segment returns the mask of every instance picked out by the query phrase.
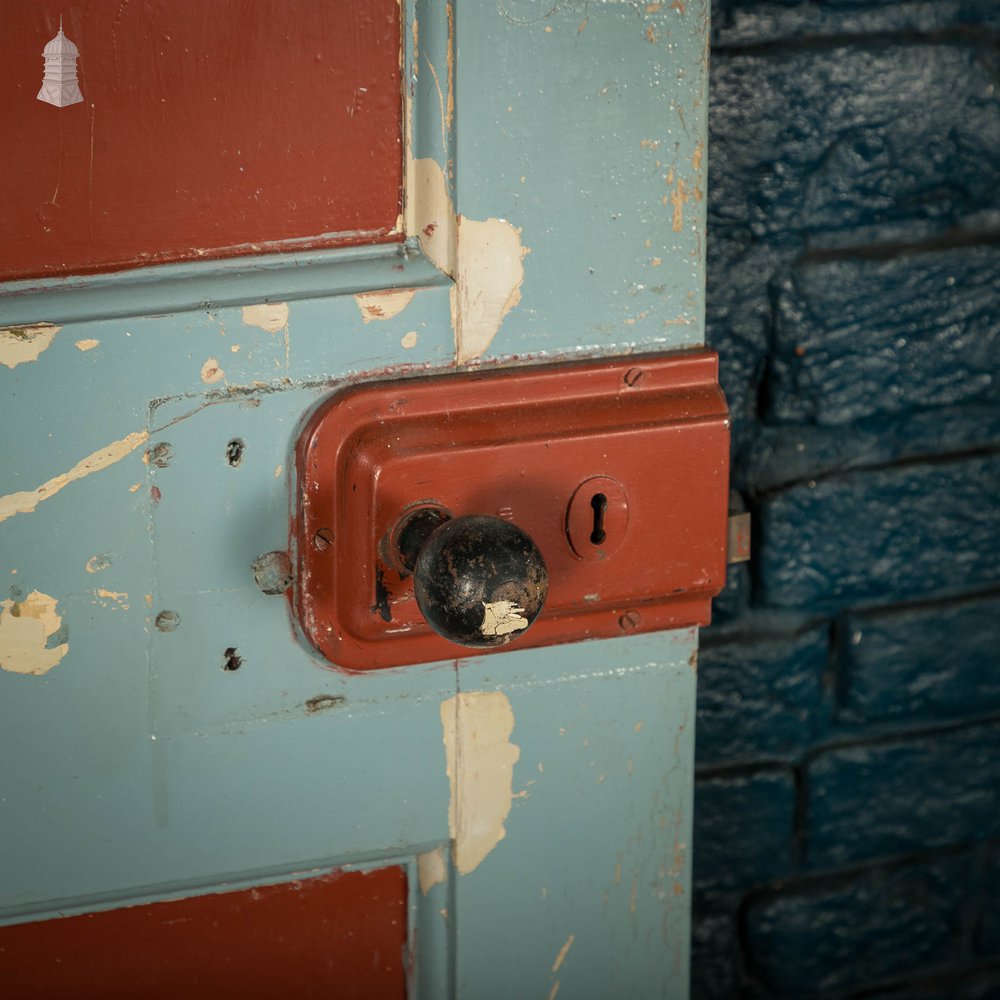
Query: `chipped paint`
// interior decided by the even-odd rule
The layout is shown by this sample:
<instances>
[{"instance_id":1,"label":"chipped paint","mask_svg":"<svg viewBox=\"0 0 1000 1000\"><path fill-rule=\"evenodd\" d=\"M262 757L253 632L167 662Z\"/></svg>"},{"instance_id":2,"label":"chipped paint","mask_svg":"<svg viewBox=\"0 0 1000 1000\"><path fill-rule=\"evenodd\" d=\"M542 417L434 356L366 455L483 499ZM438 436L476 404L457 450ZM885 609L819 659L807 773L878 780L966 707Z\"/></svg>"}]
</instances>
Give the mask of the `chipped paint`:
<instances>
[{"instance_id":1,"label":"chipped paint","mask_svg":"<svg viewBox=\"0 0 1000 1000\"><path fill-rule=\"evenodd\" d=\"M506 220L492 218L482 221L458 217L458 259L455 285L451 292L452 323L455 334L457 362L464 363L480 357L488 349L507 314L520 302L524 271L523 259L531 250L522 244L521 231Z\"/></svg>"},{"instance_id":2,"label":"chipped paint","mask_svg":"<svg viewBox=\"0 0 1000 1000\"><path fill-rule=\"evenodd\" d=\"M455 866L462 875L473 871L506 835L504 823L512 806L513 767L520 756L520 748L509 740L515 721L510 701L503 692L464 692L443 702L440 709L446 755L446 772L450 782L449 827Z\"/></svg>"},{"instance_id":3,"label":"chipped paint","mask_svg":"<svg viewBox=\"0 0 1000 1000\"><path fill-rule=\"evenodd\" d=\"M52 478L34 490L9 494L0 498L0 523L16 514L33 512L42 501L49 499L71 483L115 464L148 440L148 431L131 433L124 438L92 453L83 459L66 472Z\"/></svg>"},{"instance_id":4,"label":"chipped paint","mask_svg":"<svg viewBox=\"0 0 1000 1000\"><path fill-rule=\"evenodd\" d=\"M399 289L361 293L354 295L355 302L366 324L373 321L391 319L403 311L410 303L414 297L415 289Z\"/></svg>"},{"instance_id":5,"label":"chipped paint","mask_svg":"<svg viewBox=\"0 0 1000 1000\"><path fill-rule=\"evenodd\" d=\"M89 559L85 565L86 573L93 574L108 569L111 565L111 559L106 555L95 555Z\"/></svg>"},{"instance_id":6,"label":"chipped paint","mask_svg":"<svg viewBox=\"0 0 1000 1000\"><path fill-rule=\"evenodd\" d=\"M446 882L447 878L447 865L444 848L439 847L431 851L419 854L417 860L419 885L421 892L425 897L434 886Z\"/></svg>"},{"instance_id":7,"label":"chipped paint","mask_svg":"<svg viewBox=\"0 0 1000 1000\"><path fill-rule=\"evenodd\" d=\"M408 331L401 339L401 346L405 349L412 349L418 344L418 333L415 331Z\"/></svg>"},{"instance_id":8,"label":"chipped paint","mask_svg":"<svg viewBox=\"0 0 1000 1000\"><path fill-rule=\"evenodd\" d=\"M702 201L703 193L700 187L691 187L686 184L683 178L678 178L675 187L668 198L673 208L672 228L674 232L681 232L684 223L683 212L685 203L691 200ZM668 176L668 184L673 182L673 170Z\"/></svg>"},{"instance_id":9,"label":"chipped paint","mask_svg":"<svg viewBox=\"0 0 1000 1000\"><path fill-rule=\"evenodd\" d=\"M480 630L484 636L492 636L505 635L528 627L530 623L523 615L524 609L509 601L497 601L495 602L483 602L484 610L484 617Z\"/></svg>"},{"instance_id":10,"label":"chipped paint","mask_svg":"<svg viewBox=\"0 0 1000 1000\"><path fill-rule=\"evenodd\" d=\"M557 955L551 970L552 973L557 973L565 960L568 953L574 942L575 938L575 934L570 934Z\"/></svg>"},{"instance_id":11,"label":"chipped paint","mask_svg":"<svg viewBox=\"0 0 1000 1000\"><path fill-rule=\"evenodd\" d=\"M212 384L224 380L225 374L218 359L210 356L201 367L200 376L203 383Z\"/></svg>"},{"instance_id":12,"label":"chipped paint","mask_svg":"<svg viewBox=\"0 0 1000 1000\"><path fill-rule=\"evenodd\" d=\"M90 351L100 345L98 339L82 339L75 342L75 346L82 352Z\"/></svg>"},{"instance_id":13,"label":"chipped paint","mask_svg":"<svg viewBox=\"0 0 1000 1000\"><path fill-rule=\"evenodd\" d=\"M100 600L94 602L99 604L104 607L116 608L122 610L129 610L128 592L117 592L104 588L98 588L95 593Z\"/></svg>"},{"instance_id":14,"label":"chipped paint","mask_svg":"<svg viewBox=\"0 0 1000 1000\"><path fill-rule=\"evenodd\" d=\"M285 302L279 302L242 306L242 321L245 325L258 327L272 334L276 333L287 327L289 318L289 305Z\"/></svg>"},{"instance_id":15,"label":"chipped paint","mask_svg":"<svg viewBox=\"0 0 1000 1000\"><path fill-rule=\"evenodd\" d=\"M417 236L422 251L440 271L450 276L455 273L455 237L456 219L442 167L432 158L421 158L408 160L406 175L407 195L406 199L407 233Z\"/></svg>"},{"instance_id":16,"label":"chipped paint","mask_svg":"<svg viewBox=\"0 0 1000 1000\"><path fill-rule=\"evenodd\" d=\"M0 668L14 673L39 676L45 674L60 662L69 650L68 642L50 646L50 641L59 634L63 622L57 611L57 599L38 591L32 591L23 601L5 600L0 602Z\"/></svg>"},{"instance_id":17,"label":"chipped paint","mask_svg":"<svg viewBox=\"0 0 1000 1000\"><path fill-rule=\"evenodd\" d=\"M50 345L61 327L46 322L32 325L0 328L0 363L12 369L20 364L35 361Z\"/></svg>"}]
</instances>

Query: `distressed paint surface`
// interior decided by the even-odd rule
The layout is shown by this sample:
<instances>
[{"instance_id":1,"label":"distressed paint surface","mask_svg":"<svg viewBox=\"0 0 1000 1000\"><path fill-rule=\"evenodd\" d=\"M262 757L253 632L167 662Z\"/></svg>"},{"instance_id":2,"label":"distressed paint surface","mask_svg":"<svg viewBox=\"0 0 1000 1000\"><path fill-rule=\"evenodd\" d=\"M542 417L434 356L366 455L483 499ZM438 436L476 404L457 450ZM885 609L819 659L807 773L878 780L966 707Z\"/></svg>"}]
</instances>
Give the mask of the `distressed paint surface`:
<instances>
[{"instance_id":1,"label":"distressed paint surface","mask_svg":"<svg viewBox=\"0 0 1000 1000\"><path fill-rule=\"evenodd\" d=\"M57 612L56 598L33 590L22 602L11 599L0 601L0 668L18 674L43 675L59 663L70 649L66 641L53 644L51 640L61 631L62 619Z\"/></svg>"},{"instance_id":2,"label":"distressed paint surface","mask_svg":"<svg viewBox=\"0 0 1000 1000\"><path fill-rule=\"evenodd\" d=\"M0 669L0 748L29 764L0 775L0 922L274 880L331 865L375 860L412 865L421 952L414 975L420 996L661 996L686 997L694 633L650 635L357 675L326 670L293 634L284 600L263 594L253 579L254 560L287 546L292 450L303 415L346 380L455 365L680 347L701 341L703 200L684 198L682 230L675 233L672 191L703 189L705 4L646 11L644 4L563 4L545 18L529 3L441 5L420 1L406 10L407 181L404 210L410 245L192 265L0 290L3 326L65 325L35 362L0 368L5 408L5 460L0 467L0 578L56 599L60 625L31 649L63 657L43 678L24 678ZM406 308L367 321L356 296L402 298ZM455 718L451 779L440 708L465 702L470 712ZM500 764L500 779L458 763L461 744ZM459 739L482 705L488 728ZM239 464L230 464L230 443L244 441ZM467 302L460 333L452 297ZM0 627L14 621L5 600Z\"/></svg>"},{"instance_id":3,"label":"distressed paint surface","mask_svg":"<svg viewBox=\"0 0 1000 1000\"><path fill-rule=\"evenodd\" d=\"M149 435L145 430L131 433L82 459L66 472L51 478L33 490L12 493L0 497L0 522L17 514L33 512L39 504L55 495L72 483L102 470L120 461L146 441Z\"/></svg>"},{"instance_id":4,"label":"distressed paint surface","mask_svg":"<svg viewBox=\"0 0 1000 1000\"><path fill-rule=\"evenodd\" d=\"M43 323L19 327L0 329L0 363L12 369L23 363L35 361L51 344L60 327L52 324Z\"/></svg>"},{"instance_id":5,"label":"distressed paint surface","mask_svg":"<svg viewBox=\"0 0 1000 1000\"><path fill-rule=\"evenodd\" d=\"M501 692L464 692L441 704L441 720L446 751L446 771L450 785L449 826L455 866L461 874L467 874L475 869L506 834L504 823L511 810L513 769L520 756L520 749L509 740L514 727L514 718L509 699Z\"/></svg>"}]
</instances>

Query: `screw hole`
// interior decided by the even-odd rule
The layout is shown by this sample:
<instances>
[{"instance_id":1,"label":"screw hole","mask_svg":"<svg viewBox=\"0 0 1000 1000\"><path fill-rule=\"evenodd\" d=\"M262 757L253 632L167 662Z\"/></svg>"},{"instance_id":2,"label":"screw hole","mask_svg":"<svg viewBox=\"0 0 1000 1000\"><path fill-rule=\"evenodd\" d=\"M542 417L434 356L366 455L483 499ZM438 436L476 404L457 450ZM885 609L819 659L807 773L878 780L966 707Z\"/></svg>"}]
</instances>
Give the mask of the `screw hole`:
<instances>
[{"instance_id":1,"label":"screw hole","mask_svg":"<svg viewBox=\"0 0 1000 1000\"><path fill-rule=\"evenodd\" d=\"M600 545L605 541L607 536L604 526L604 520L608 502L607 497L604 493L597 493L591 498L591 503L594 513L594 524L590 539L591 543L595 545Z\"/></svg>"},{"instance_id":2,"label":"screw hole","mask_svg":"<svg viewBox=\"0 0 1000 1000\"><path fill-rule=\"evenodd\" d=\"M235 468L241 465L243 459L245 448L245 442L240 438L233 438L226 444L226 459L229 465Z\"/></svg>"},{"instance_id":3,"label":"screw hole","mask_svg":"<svg viewBox=\"0 0 1000 1000\"><path fill-rule=\"evenodd\" d=\"M236 671L241 667L243 662L242 658L235 647L228 647L224 653L224 657L223 670L228 671Z\"/></svg>"},{"instance_id":4,"label":"screw hole","mask_svg":"<svg viewBox=\"0 0 1000 1000\"><path fill-rule=\"evenodd\" d=\"M172 610L162 610L156 616L154 624L158 631L166 633L172 632L178 628L181 620L179 613Z\"/></svg>"}]
</instances>

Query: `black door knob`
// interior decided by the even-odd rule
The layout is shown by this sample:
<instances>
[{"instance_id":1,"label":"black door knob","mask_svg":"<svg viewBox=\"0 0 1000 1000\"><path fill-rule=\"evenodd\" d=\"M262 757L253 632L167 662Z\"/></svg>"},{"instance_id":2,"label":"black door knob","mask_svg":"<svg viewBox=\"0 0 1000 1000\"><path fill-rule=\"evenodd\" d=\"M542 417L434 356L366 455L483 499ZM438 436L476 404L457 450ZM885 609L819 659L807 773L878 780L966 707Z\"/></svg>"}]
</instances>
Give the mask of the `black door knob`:
<instances>
[{"instance_id":1,"label":"black door knob","mask_svg":"<svg viewBox=\"0 0 1000 1000\"><path fill-rule=\"evenodd\" d=\"M399 534L399 557L413 572L415 598L425 619L438 634L460 645L487 648L506 644L527 630L542 609L548 590L548 574L542 555L532 539L520 528L495 516L473 515L451 518L439 509L424 509L412 517Z\"/></svg>"}]
</instances>

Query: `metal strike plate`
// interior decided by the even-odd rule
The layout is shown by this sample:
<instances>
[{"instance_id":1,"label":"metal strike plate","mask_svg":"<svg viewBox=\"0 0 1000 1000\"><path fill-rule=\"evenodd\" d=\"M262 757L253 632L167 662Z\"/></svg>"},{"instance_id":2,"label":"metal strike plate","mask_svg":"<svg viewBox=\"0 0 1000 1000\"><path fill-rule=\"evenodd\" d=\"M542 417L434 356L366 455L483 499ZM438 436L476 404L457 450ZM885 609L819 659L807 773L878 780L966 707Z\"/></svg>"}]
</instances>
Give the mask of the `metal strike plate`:
<instances>
[{"instance_id":1,"label":"metal strike plate","mask_svg":"<svg viewBox=\"0 0 1000 1000\"><path fill-rule=\"evenodd\" d=\"M712 599L726 583L729 427L727 407L717 381L717 356L708 350L683 353L479 371L357 384L331 395L308 419L297 449L297 500L292 523L295 582L289 598L305 636L332 665L360 671L478 654L435 635L418 612L409 576L393 560L388 541L403 512L420 504L440 504L453 515L492 514L513 522L534 538L548 567L549 594L538 620L505 649L520 648L709 623Z\"/></svg>"}]
</instances>

